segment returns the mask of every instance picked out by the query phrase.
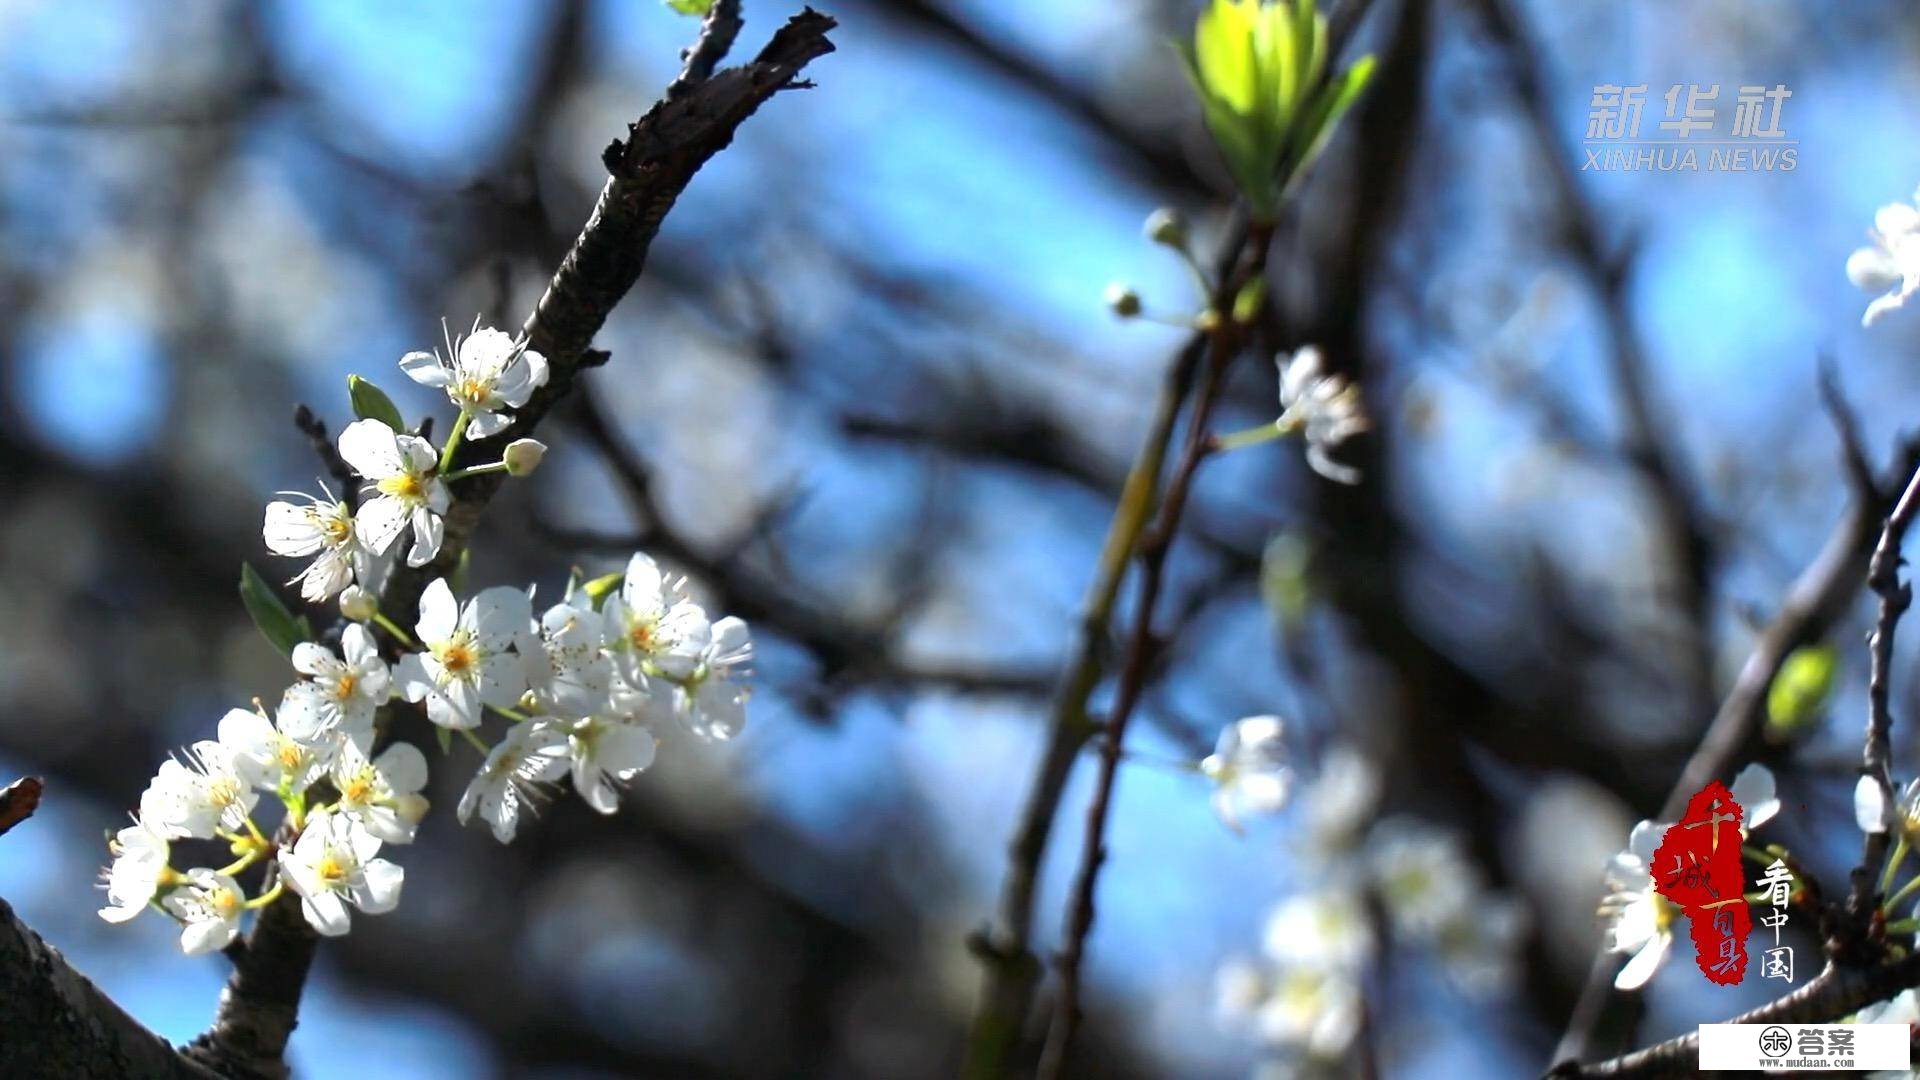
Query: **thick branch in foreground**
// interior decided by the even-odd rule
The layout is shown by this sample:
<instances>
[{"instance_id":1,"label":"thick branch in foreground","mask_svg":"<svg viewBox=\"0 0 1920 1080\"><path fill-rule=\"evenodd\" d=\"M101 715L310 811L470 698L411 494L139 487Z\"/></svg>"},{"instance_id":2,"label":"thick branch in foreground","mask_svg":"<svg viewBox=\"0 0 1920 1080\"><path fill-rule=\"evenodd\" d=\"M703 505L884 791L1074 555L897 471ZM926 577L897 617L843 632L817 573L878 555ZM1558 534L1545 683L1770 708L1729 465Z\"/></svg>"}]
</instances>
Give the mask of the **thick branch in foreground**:
<instances>
[{"instance_id":1,"label":"thick branch in foreground","mask_svg":"<svg viewBox=\"0 0 1920 1080\"><path fill-rule=\"evenodd\" d=\"M530 433L549 409L572 389L575 374L587 362L592 338L639 277L661 222L698 169L732 141L735 129L772 95L793 85L802 66L834 48L824 35L836 25L833 19L808 9L788 22L752 62L707 75L737 31L737 23L709 19L670 100L657 104L603 155L611 175L590 218L523 327L530 345L548 358L551 379L517 415L510 430L481 446L463 443L453 465L463 467L481 463L509 441ZM285 1077L284 1050L296 1023L300 995L317 941L300 912L298 898L290 893L263 911L235 960L235 970L221 998L214 1025L188 1052L228 1077ZM403 625L415 622L420 594L435 577L451 576L501 479L495 473L455 481L440 557L424 568L396 568L381 598L382 612Z\"/></svg>"},{"instance_id":2,"label":"thick branch in foreground","mask_svg":"<svg viewBox=\"0 0 1920 1080\"><path fill-rule=\"evenodd\" d=\"M17 918L5 901L0 899L0 1077L150 1077L159 1080L215 1080L216 1074L178 1055L170 1045L125 1012Z\"/></svg>"}]
</instances>

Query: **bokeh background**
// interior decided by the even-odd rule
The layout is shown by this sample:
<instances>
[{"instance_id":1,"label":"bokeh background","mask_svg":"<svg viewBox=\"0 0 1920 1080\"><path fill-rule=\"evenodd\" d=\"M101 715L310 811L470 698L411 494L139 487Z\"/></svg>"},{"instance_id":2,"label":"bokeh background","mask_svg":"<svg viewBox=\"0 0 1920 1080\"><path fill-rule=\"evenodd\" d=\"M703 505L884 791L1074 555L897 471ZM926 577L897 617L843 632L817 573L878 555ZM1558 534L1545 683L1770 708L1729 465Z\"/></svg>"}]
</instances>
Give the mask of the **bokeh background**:
<instances>
[{"instance_id":1,"label":"bokeh background","mask_svg":"<svg viewBox=\"0 0 1920 1080\"><path fill-rule=\"evenodd\" d=\"M598 339L614 360L589 378L594 404L548 423L549 464L494 505L475 557L474 582L561 584L571 566L604 573L637 546L666 556L714 606L754 622L762 677L748 731L725 747L671 743L611 821L563 799L510 848L437 812L406 851L406 902L323 949L292 1055L308 1077L935 1076L952 1072L978 976L961 942L988 914L1055 672L1113 500L1180 331L1111 319L1099 301L1109 279L1131 280L1160 311L1193 305L1181 266L1138 234L1156 205L1188 212L1205 248L1225 231L1225 188L1167 39L1189 32L1190 0L821 0L842 25L810 91L777 97L697 180L668 220L645 277ZM1880 204L1909 196L1920 172L1920 27L1898 2L1376 0L1358 34L1384 65L1282 228L1271 276L1283 326L1362 379L1378 428L1359 490L1333 491L1281 443L1209 465L1175 556L1165 623L1178 629L1134 732L1143 752L1192 759L1236 716L1279 711L1294 723L1303 775L1334 736L1364 746L1387 775L1385 808L1463 830L1487 877L1527 903L1533 932L1494 1008L1463 997L1416 954L1395 960L1372 1005L1374 1053L1391 1075L1521 1075L1544 1066L1592 955L1601 865L1663 797L1753 638L1848 499L1814 374L1828 355L1880 462L1920 396L1912 313L1866 330L1841 266ZM694 26L652 0L215 2L0 0L0 776L44 774L46 805L0 844L0 895L140 1019L182 1041L209 1021L225 961L181 958L164 919L111 928L93 916L102 832L120 823L161 756L290 676L235 602L240 561L285 574L258 539L262 503L323 471L290 413L302 401L339 429L350 371L376 377L414 414L445 408L392 368L401 352L438 343L441 319L519 324L600 187L599 152L668 82ZM1235 836L1213 818L1199 777L1135 766L1123 775L1091 959L1087 1075L1239 1077L1265 1054L1213 1022L1215 969L1256 948L1266 911L1300 885L1286 816ZM1791 173L1578 173L1593 85L1649 82L1648 129L1671 83L1723 84L1786 84ZM1786 806L1775 834L1831 875L1858 850L1847 808L1863 713L1862 601L1836 627L1843 687L1803 741L1769 750ZM1711 988L1682 958L1649 988L1639 1039L1667 1036L1758 1002L1769 987ZM1049 942L1077 845L1085 776L1070 790L1040 906ZM1227 427L1273 417L1273 369L1244 362L1230 387ZM474 764L462 747L434 778L435 804L449 811ZM749 0L744 51L793 10ZM1900 724L1896 770L1912 773L1911 724Z\"/></svg>"}]
</instances>

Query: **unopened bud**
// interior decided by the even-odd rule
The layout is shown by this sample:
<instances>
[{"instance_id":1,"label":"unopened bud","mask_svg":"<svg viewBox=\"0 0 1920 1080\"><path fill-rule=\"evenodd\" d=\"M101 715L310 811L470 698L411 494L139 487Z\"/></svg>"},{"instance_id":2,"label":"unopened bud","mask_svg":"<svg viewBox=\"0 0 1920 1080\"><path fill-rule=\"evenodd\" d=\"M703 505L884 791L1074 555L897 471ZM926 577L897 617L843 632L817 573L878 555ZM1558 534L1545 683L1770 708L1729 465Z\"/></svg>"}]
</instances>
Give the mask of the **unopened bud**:
<instances>
[{"instance_id":1,"label":"unopened bud","mask_svg":"<svg viewBox=\"0 0 1920 1080\"><path fill-rule=\"evenodd\" d=\"M505 448L503 459L508 475L516 477L524 477L535 471L543 460L547 447L536 439L524 438L513 441Z\"/></svg>"},{"instance_id":2,"label":"unopened bud","mask_svg":"<svg viewBox=\"0 0 1920 1080\"><path fill-rule=\"evenodd\" d=\"M1188 233L1186 221L1177 211L1164 207L1156 210L1146 219L1143 230L1145 235L1155 243L1175 248L1184 248L1188 242Z\"/></svg>"},{"instance_id":3,"label":"unopened bud","mask_svg":"<svg viewBox=\"0 0 1920 1080\"><path fill-rule=\"evenodd\" d=\"M1127 318L1138 316L1142 310L1142 302L1138 293L1132 288L1116 282L1106 288L1105 301L1110 310L1118 317Z\"/></svg>"},{"instance_id":4,"label":"unopened bud","mask_svg":"<svg viewBox=\"0 0 1920 1080\"><path fill-rule=\"evenodd\" d=\"M363 623L369 621L377 614L378 606L376 598L370 593L358 585L350 585L339 595L339 609L342 615L352 621Z\"/></svg>"}]
</instances>

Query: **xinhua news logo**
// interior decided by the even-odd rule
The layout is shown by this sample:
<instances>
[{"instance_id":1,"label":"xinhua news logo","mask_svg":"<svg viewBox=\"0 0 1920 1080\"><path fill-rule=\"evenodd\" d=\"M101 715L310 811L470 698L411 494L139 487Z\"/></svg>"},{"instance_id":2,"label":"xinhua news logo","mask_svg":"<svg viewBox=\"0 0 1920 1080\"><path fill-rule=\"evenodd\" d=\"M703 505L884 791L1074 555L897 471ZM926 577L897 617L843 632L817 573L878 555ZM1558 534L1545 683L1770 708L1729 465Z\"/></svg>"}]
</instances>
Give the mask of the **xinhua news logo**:
<instances>
[{"instance_id":1,"label":"xinhua news logo","mask_svg":"<svg viewBox=\"0 0 1920 1080\"><path fill-rule=\"evenodd\" d=\"M1664 105L1664 117L1643 139L1642 124L1651 84L1599 84L1593 88L1583 153L1582 171L1629 172L1792 172L1797 166L1798 145L1782 125L1784 106L1793 93L1784 85L1738 85L1723 97L1721 84L1674 84L1652 101L1656 108Z\"/></svg>"},{"instance_id":2,"label":"xinhua news logo","mask_svg":"<svg viewBox=\"0 0 1920 1080\"><path fill-rule=\"evenodd\" d=\"M1838 1071L1871 1070L1905 1070L1911 1067L1911 1027L1905 1023L1877 1024L1706 1024L1699 1027L1699 1069L1703 1071L1779 1069Z\"/></svg>"}]
</instances>

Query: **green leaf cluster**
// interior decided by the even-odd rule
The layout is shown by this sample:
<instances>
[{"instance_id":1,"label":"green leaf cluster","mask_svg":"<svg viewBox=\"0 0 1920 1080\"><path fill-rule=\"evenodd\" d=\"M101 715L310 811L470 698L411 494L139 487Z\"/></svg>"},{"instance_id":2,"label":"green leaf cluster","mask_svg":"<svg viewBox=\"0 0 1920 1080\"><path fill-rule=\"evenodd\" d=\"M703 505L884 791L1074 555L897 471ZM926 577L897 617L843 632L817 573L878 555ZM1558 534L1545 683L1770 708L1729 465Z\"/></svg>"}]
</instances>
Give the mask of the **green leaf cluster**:
<instances>
[{"instance_id":1,"label":"green leaf cluster","mask_svg":"<svg viewBox=\"0 0 1920 1080\"><path fill-rule=\"evenodd\" d=\"M1329 54L1327 22L1313 0L1214 0L1198 19L1192 48L1182 50L1188 72L1200 96L1206 124L1256 217L1271 220L1287 187L1321 149L1342 115L1349 109L1373 75L1374 59L1365 56L1331 79L1326 72Z\"/></svg>"}]
</instances>

